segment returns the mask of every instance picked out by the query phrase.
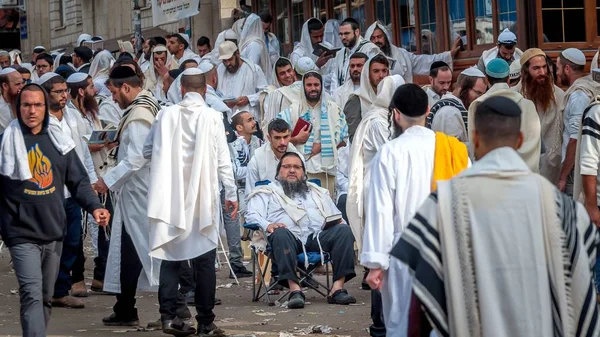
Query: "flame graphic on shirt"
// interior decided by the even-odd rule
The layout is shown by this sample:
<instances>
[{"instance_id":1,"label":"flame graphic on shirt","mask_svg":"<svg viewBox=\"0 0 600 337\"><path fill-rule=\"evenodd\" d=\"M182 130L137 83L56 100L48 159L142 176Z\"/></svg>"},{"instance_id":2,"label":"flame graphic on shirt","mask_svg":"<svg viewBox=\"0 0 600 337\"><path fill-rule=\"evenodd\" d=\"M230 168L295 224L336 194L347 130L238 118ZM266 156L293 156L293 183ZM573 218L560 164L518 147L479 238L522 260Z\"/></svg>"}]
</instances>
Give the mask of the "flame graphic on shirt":
<instances>
[{"instance_id":1,"label":"flame graphic on shirt","mask_svg":"<svg viewBox=\"0 0 600 337\"><path fill-rule=\"evenodd\" d=\"M37 184L40 189L44 189L48 187L52 184L53 180L53 176L51 168L51 163L48 158L44 155L40 149L38 144L37 144L32 148L28 151L28 160L30 169L32 176L29 180Z\"/></svg>"}]
</instances>

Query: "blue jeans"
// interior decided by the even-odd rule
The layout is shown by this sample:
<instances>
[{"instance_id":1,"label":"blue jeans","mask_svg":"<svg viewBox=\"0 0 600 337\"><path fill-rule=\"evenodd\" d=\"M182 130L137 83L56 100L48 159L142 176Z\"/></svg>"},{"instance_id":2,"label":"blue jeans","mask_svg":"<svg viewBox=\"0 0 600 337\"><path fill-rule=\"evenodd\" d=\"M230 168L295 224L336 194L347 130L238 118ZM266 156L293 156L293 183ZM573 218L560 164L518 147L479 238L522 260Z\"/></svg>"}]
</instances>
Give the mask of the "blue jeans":
<instances>
[{"instance_id":1,"label":"blue jeans","mask_svg":"<svg viewBox=\"0 0 600 337\"><path fill-rule=\"evenodd\" d=\"M72 285L71 273L74 265L77 259L79 247L81 243L82 229L82 214L81 209L72 197L65 200L65 210L67 218L66 231L63 242L63 246L58 276L54 289L54 298L61 298L68 295Z\"/></svg>"}]
</instances>

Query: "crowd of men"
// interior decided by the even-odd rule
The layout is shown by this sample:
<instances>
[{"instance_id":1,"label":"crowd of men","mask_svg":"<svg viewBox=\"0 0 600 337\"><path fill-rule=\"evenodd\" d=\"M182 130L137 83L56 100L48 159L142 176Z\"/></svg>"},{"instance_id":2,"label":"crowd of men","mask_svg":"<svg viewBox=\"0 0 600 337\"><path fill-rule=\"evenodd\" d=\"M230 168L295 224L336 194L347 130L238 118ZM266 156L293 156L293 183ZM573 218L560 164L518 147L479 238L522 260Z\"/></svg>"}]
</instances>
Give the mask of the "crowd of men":
<instances>
[{"instance_id":1,"label":"crowd of men","mask_svg":"<svg viewBox=\"0 0 600 337\"><path fill-rule=\"evenodd\" d=\"M254 276L244 267L240 232L243 223L255 224L259 229L253 239L264 243L273 262L271 284L289 288L288 308L301 310L305 305L304 286L297 269L308 267L309 252L331 263L333 282L326 299L329 304L346 305L357 302L344 285L356 275L356 263L364 267L362 288L371 291L371 336L598 336L600 332L596 254L600 221L600 86L586 70L586 57L579 49L564 49L554 61L540 49L518 50L516 35L507 29L498 36L497 46L483 53L478 63L454 76L453 61L460 49L460 38L444 54L418 55L393 45L389 28L376 21L363 35L355 18L322 22L314 17L304 23L300 40L288 58L281 55L280 43L270 29L273 19L267 12L242 18L212 41L206 36L198 38L195 52L188 36L181 33L144 39L142 51L134 51L135 41L121 42L118 54L97 47L103 38L81 34L71 55L48 53L42 45L33 49L30 63L18 52L0 51L0 234L10 252L19 287L23 336L45 336L52 307L84 308L89 291L116 294L113 312L101 321L108 326L139 326L135 295L137 290L158 291L159 319L148 325L175 336L217 336L225 333L215 325L216 254L221 235L227 237L231 279ZM84 282L84 237L89 231L94 247L94 272L90 291ZM430 84L422 87L412 83L417 75L428 76ZM195 325L188 304L196 307Z\"/></svg>"}]
</instances>

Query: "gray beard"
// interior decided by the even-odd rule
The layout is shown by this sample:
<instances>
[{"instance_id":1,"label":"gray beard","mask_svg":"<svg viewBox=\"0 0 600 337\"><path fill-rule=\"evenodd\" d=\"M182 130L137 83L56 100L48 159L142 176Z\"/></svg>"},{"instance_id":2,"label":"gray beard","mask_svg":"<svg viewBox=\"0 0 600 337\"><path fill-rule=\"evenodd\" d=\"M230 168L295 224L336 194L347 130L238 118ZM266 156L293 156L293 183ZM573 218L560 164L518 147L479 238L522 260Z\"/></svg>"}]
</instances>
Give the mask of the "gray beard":
<instances>
[{"instance_id":1,"label":"gray beard","mask_svg":"<svg viewBox=\"0 0 600 337\"><path fill-rule=\"evenodd\" d=\"M292 199L298 196L304 198L308 195L309 189L306 179L304 177L302 180L294 182L289 182L285 180L277 178L277 179L281 185L285 195Z\"/></svg>"}]
</instances>

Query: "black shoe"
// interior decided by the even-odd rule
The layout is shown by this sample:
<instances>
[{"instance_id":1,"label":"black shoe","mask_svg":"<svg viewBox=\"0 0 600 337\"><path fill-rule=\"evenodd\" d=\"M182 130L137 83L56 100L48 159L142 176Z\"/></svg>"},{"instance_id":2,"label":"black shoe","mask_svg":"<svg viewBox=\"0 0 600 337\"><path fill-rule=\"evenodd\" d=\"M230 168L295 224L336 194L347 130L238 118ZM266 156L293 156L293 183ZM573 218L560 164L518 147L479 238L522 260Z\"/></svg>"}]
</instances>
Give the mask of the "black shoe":
<instances>
[{"instance_id":1,"label":"black shoe","mask_svg":"<svg viewBox=\"0 0 600 337\"><path fill-rule=\"evenodd\" d=\"M185 296L184 294L187 305L195 305L195 292L193 291L189 291Z\"/></svg>"},{"instance_id":2,"label":"black shoe","mask_svg":"<svg viewBox=\"0 0 600 337\"><path fill-rule=\"evenodd\" d=\"M305 304L305 295L301 292L303 291L292 291L289 296L288 301L288 308L291 309L299 309L304 308Z\"/></svg>"},{"instance_id":3,"label":"black shoe","mask_svg":"<svg viewBox=\"0 0 600 337\"><path fill-rule=\"evenodd\" d=\"M339 289L330 296L326 297L329 304L334 304L345 305L352 304L356 303L356 299L352 296L348 294L347 290L343 289Z\"/></svg>"},{"instance_id":4,"label":"black shoe","mask_svg":"<svg viewBox=\"0 0 600 337\"><path fill-rule=\"evenodd\" d=\"M215 297L214 305L221 305L222 303L221 299L219 298L217 298Z\"/></svg>"},{"instance_id":5,"label":"black shoe","mask_svg":"<svg viewBox=\"0 0 600 337\"><path fill-rule=\"evenodd\" d=\"M152 321L147 324L147 329L151 329L162 330L163 324L162 320L160 318L155 321Z\"/></svg>"},{"instance_id":6,"label":"black shoe","mask_svg":"<svg viewBox=\"0 0 600 337\"><path fill-rule=\"evenodd\" d=\"M225 332L221 329L217 327L214 323L207 325L202 324L198 324L197 333L198 336L213 337L221 337L225 336Z\"/></svg>"},{"instance_id":7,"label":"black shoe","mask_svg":"<svg viewBox=\"0 0 600 337\"><path fill-rule=\"evenodd\" d=\"M363 278L361 284L361 289L364 290L371 290L371 288L366 279L369 273L369 269L365 268L364 275L363 273Z\"/></svg>"},{"instance_id":8,"label":"black shoe","mask_svg":"<svg viewBox=\"0 0 600 337\"><path fill-rule=\"evenodd\" d=\"M240 267L242 268L231 268L233 269L233 273L235 273L235 276L238 278L252 277L253 275L253 273L249 271L244 267ZM235 279L235 278L231 272L230 270L229 280L230 279Z\"/></svg>"},{"instance_id":9,"label":"black shoe","mask_svg":"<svg viewBox=\"0 0 600 337\"><path fill-rule=\"evenodd\" d=\"M176 318L172 320L167 320L162 322L163 330L164 333L169 334L176 336L188 336L196 333L196 330L192 327L185 323L179 318Z\"/></svg>"},{"instance_id":10,"label":"black shoe","mask_svg":"<svg viewBox=\"0 0 600 337\"><path fill-rule=\"evenodd\" d=\"M138 326L139 324L139 319L138 317L130 318L123 318L119 317L114 313L113 312L110 316L103 318L103 324L107 326Z\"/></svg>"}]
</instances>

